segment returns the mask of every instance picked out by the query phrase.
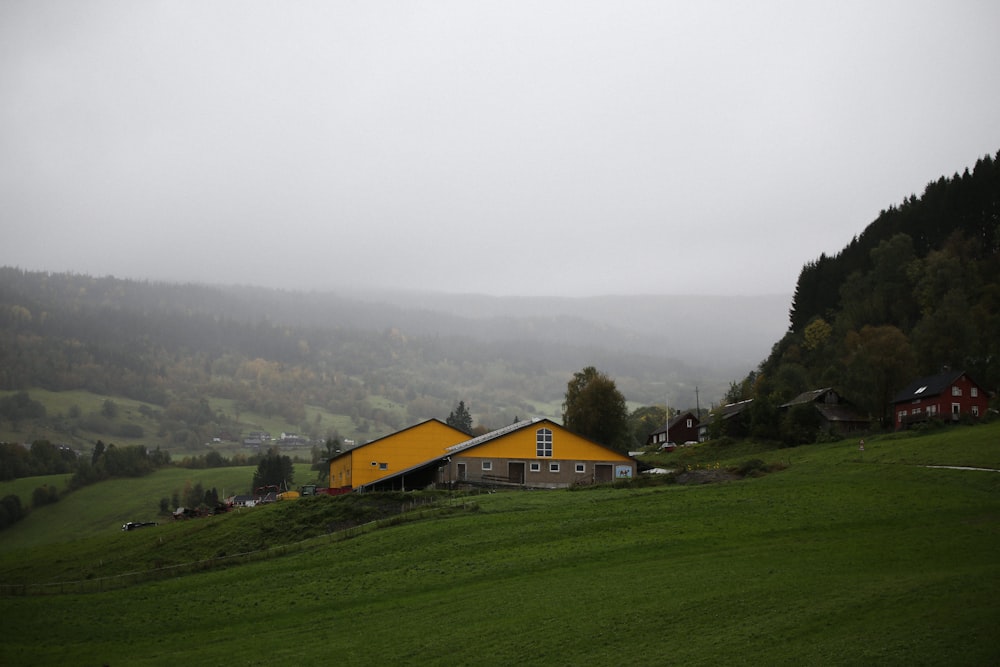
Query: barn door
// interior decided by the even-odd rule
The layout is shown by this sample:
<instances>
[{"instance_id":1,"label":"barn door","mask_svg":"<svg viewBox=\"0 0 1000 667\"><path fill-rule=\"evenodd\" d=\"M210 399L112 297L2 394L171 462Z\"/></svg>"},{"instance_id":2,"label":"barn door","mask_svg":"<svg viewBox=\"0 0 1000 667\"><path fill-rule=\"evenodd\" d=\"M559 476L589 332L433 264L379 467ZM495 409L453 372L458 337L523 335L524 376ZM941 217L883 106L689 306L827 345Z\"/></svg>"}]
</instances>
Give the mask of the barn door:
<instances>
[{"instance_id":1,"label":"barn door","mask_svg":"<svg viewBox=\"0 0 1000 667\"><path fill-rule=\"evenodd\" d=\"M508 478L511 483L521 484L525 483L525 462L508 462Z\"/></svg>"},{"instance_id":2,"label":"barn door","mask_svg":"<svg viewBox=\"0 0 1000 667\"><path fill-rule=\"evenodd\" d=\"M598 483L613 482L613 474L612 465L608 464L595 464L595 481Z\"/></svg>"}]
</instances>

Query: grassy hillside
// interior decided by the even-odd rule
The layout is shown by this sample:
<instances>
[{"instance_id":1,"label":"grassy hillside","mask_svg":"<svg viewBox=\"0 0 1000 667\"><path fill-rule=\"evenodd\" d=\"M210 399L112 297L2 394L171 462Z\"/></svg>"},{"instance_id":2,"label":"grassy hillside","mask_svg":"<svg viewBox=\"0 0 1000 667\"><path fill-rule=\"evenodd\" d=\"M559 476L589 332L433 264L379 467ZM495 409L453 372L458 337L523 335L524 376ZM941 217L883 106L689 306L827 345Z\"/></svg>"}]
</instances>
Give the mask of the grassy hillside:
<instances>
[{"instance_id":1,"label":"grassy hillside","mask_svg":"<svg viewBox=\"0 0 1000 667\"><path fill-rule=\"evenodd\" d=\"M205 489L216 488L221 495L249 492L256 466L203 469L165 468L143 478L114 479L83 488L66 496L57 503L33 510L29 517L0 533L0 554L25 548L49 545L119 532L122 524L131 521L164 521L158 515L160 498L170 498L174 491L183 492L185 484L201 484ZM0 496L26 489L28 494L47 480L58 480L66 476L45 476L0 483ZM314 481L316 474L308 464L295 464L295 484Z\"/></svg>"},{"instance_id":2,"label":"grassy hillside","mask_svg":"<svg viewBox=\"0 0 1000 667\"><path fill-rule=\"evenodd\" d=\"M788 664L997 664L1000 654L994 635L1000 619L1000 473L927 468L929 464L996 467L1000 424L945 430L913 438L887 437L867 442L863 458L854 440L766 453L734 449L692 448L687 466L723 466L749 455L785 464L779 472L731 483L495 494L476 497L478 510L404 524L269 560L101 593L0 599L5 625L0 661L5 664L271 664L277 662L359 664ZM79 546L90 555L101 546L128 559L160 543L205 548L213 533L232 541L231 528L254 521L271 523L277 532L293 512L339 502L336 498L277 506L203 522L92 538ZM6 551L0 564L0 580L11 581L17 561L35 560L83 573L84 563L57 563L68 558L64 545ZM35 565L21 574L40 576Z\"/></svg>"},{"instance_id":3,"label":"grassy hillside","mask_svg":"<svg viewBox=\"0 0 1000 667\"><path fill-rule=\"evenodd\" d=\"M34 490L40 487L47 486L56 488L60 493L64 491L72 474L55 474L40 476L28 477L4 482L0 482L0 498L12 494L19 497L23 507L32 507L32 497Z\"/></svg>"}]
</instances>

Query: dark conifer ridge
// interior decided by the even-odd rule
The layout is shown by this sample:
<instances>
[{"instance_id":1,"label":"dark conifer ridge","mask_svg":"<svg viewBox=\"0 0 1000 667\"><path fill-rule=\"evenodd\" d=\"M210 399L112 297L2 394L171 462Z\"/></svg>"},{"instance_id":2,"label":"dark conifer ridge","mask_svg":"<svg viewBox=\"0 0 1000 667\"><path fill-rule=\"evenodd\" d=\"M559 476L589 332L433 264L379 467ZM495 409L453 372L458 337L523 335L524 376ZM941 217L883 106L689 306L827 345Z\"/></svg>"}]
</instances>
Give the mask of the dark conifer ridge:
<instances>
[{"instance_id":1,"label":"dark conifer ridge","mask_svg":"<svg viewBox=\"0 0 1000 667\"><path fill-rule=\"evenodd\" d=\"M858 236L834 257L823 255L803 267L794 293L788 333L775 345L770 356L741 383L731 386L729 401L757 398L758 432L765 432L774 407L807 390L833 385L876 420L885 420L890 396L918 376L933 375L945 367L963 370L995 394L1000 387L1000 154L980 158L973 170L929 183L921 197L912 196L883 212Z\"/></svg>"}]
</instances>

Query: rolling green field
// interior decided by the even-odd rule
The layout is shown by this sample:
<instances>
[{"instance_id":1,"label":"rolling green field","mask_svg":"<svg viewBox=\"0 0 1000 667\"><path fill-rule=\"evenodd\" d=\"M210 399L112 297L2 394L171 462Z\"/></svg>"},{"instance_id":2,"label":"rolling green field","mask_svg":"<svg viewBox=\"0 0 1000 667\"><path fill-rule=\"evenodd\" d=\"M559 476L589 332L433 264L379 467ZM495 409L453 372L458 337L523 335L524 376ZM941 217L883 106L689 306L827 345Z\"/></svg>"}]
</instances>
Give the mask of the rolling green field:
<instances>
[{"instance_id":1,"label":"rolling green field","mask_svg":"<svg viewBox=\"0 0 1000 667\"><path fill-rule=\"evenodd\" d=\"M115 479L83 488L66 496L59 502L36 509L25 519L0 533L0 555L15 549L47 545L120 532L121 525L129 521L170 521L158 515L160 498L170 498L174 491L182 492L186 484L202 484L205 489L216 488L221 496L249 492L256 466L202 469L166 468L140 478ZM32 491L48 480L49 484L69 476L57 475L0 482L0 495L26 492L29 506ZM296 485L314 481L317 473L307 464L294 464Z\"/></svg>"},{"instance_id":2,"label":"rolling green field","mask_svg":"<svg viewBox=\"0 0 1000 667\"><path fill-rule=\"evenodd\" d=\"M1 598L4 628L0 646L1 664L217 665L222 664L575 664L988 665L1000 662L1000 472L927 468L940 465L999 468L1000 424L937 431L918 437L871 438L861 456L856 440L764 452L745 446L681 448L662 463L694 469L723 469L752 455L782 468L766 475L718 484L608 487L571 491L497 493L470 498L462 509L336 541L322 540L275 558L102 592ZM311 512L330 511L339 498L315 498L214 518L112 535L89 529L80 540L38 542L29 532L0 534L0 582L58 581L144 566L158 549L174 558L276 543L303 535ZM102 552L118 564L104 572L92 563ZM25 520L54 527L41 510ZM255 535L247 544L235 545L242 535Z\"/></svg>"}]
</instances>

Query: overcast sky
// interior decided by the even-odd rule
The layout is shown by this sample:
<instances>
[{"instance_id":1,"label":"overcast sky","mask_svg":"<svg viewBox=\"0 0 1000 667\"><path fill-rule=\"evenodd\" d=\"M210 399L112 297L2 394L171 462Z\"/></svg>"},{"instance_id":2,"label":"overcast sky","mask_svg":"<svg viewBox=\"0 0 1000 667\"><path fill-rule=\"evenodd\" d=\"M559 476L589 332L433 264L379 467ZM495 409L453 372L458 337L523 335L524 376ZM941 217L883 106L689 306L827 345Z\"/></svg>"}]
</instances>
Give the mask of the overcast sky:
<instances>
[{"instance_id":1,"label":"overcast sky","mask_svg":"<svg viewBox=\"0 0 1000 667\"><path fill-rule=\"evenodd\" d=\"M398 287L501 295L706 294L791 293L804 262L840 249L890 205L1000 149L1000 2L984 1L688 2L407 1L395 2L0 0L0 264L32 269L183 281L255 284L299 288Z\"/></svg>"}]
</instances>

